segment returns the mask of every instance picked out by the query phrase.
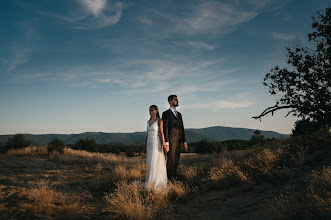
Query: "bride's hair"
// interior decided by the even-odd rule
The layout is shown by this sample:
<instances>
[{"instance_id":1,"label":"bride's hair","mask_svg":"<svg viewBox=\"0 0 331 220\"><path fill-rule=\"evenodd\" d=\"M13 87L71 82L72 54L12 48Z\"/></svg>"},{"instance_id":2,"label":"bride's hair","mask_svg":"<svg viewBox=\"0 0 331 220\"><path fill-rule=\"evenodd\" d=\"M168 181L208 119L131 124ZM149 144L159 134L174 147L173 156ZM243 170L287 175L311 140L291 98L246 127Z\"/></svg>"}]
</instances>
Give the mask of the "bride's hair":
<instances>
[{"instance_id":1,"label":"bride's hair","mask_svg":"<svg viewBox=\"0 0 331 220\"><path fill-rule=\"evenodd\" d=\"M155 105L151 105L150 108L157 111L156 116L158 118L160 118L158 107Z\"/></svg>"}]
</instances>

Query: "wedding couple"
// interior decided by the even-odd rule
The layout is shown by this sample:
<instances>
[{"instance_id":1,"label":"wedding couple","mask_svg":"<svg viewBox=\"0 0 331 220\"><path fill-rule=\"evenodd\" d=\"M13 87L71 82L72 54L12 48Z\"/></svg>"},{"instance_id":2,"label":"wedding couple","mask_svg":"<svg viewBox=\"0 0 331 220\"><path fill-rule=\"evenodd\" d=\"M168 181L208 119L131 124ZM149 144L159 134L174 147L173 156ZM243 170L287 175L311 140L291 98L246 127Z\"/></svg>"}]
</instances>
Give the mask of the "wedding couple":
<instances>
[{"instance_id":1,"label":"wedding couple","mask_svg":"<svg viewBox=\"0 0 331 220\"><path fill-rule=\"evenodd\" d=\"M176 178L176 173L179 161L182 143L184 143L185 150L187 150L188 146L186 142L182 116L176 109L179 103L176 95L170 95L168 98L170 108L162 114L162 120L160 117L158 107L155 105L150 106L149 110L150 118L147 122L147 136L146 136L144 152L147 152L147 174L145 183L150 183L156 188L166 187L168 179L170 180ZM164 152L166 153L167 158L166 160Z\"/></svg>"}]
</instances>

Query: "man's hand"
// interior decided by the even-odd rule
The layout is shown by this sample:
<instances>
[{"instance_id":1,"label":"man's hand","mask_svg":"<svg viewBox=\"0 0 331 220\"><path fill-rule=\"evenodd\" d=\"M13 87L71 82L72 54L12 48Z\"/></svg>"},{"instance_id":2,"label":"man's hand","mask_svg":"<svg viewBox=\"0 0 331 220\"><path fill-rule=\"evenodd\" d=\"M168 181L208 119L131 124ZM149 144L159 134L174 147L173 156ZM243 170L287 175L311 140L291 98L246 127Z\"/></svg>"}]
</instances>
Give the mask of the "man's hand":
<instances>
[{"instance_id":1,"label":"man's hand","mask_svg":"<svg viewBox=\"0 0 331 220\"><path fill-rule=\"evenodd\" d=\"M185 150L188 151L188 146L186 142L185 141L184 146Z\"/></svg>"}]
</instances>

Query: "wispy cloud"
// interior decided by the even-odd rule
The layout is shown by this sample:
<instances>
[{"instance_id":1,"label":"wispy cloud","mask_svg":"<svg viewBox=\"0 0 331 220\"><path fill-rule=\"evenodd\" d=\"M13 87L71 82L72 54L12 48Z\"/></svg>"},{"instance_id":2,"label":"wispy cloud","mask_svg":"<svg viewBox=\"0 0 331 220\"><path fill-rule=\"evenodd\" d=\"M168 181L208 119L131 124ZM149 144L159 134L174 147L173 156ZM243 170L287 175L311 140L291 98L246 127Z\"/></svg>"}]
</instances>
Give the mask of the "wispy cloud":
<instances>
[{"instance_id":1,"label":"wispy cloud","mask_svg":"<svg viewBox=\"0 0 331 220\"><path fill-rule=\"evenodd\" d=\"M167 31L170 32L179 33L189 35L199 35L208 34L219 35L226 34L236 29L238 25L250 21L261 13L266 10L270 10L272 11L283 7L287 4L289 0L253 0L249 1L241 0L228 0L222 1L204 0L188 6L186 5L181 8L181 13L173 14L155 9L145 12L144 17L149 20L152 20L148 16L154 17L156 19L164 19L165 24L171 24L170 28L166 25Z\"/></svg>"},{"instance_id":2,"label":"wispy cloud","mask_svg":"<svg viewBox=\"0 0 331 220\"><path fill-rule=\"evenodd\" d=\"M21 39L15 41L11 43L11 46L7 58L2 58L2 62L7 70L7 72L11 72L15 70L18 66L22 65L28 62L30 58L30 54L35 43L39 38L37 34L38 19L33 19L31 20L27 20L22 22L18 22L16 25L18 30L20 34Z\"/></svg>"},{"instance_id":3,"label":"wispy cloud","mask_svg":"<svg viewBox=\"0 0 331 220\"><path fill-rule=\"evenodd\" d=\"M15 48L13 51L13 55L11 60L8 61L8 67L7 71L10 72L17 68L16 67L25 63L29 60L28 56L27 55L29 51L29 49L28 48L24 48L18 49Z\"/></svg>"},{"instance_id":4,"label":"wispy cloud","mask_svg":"<svg viewBox=\"0 0 331 220\"><path fill-rule=\"evenodd\" d=\"M192 47L200 49L212 50L215 49L215 46L208 44L204 42L198 41L188 41L187 44Z\"/></svg>"},{"instance_id":5,"label":"wispy cloud","mask_svg":"<svg viewBox=\"0 0 331 220\"><path fill-rule=\"evenodd\" d=\"M80 3L74 10L70 11L71 16L59 14L53 12L37 11L37 13L54 18L62 20L69 23L73 23L73 28L77 29L88 30L94 29L103 28L116 24L121 19L123 7L123 3L121 2L112 3L107 0L81 0L77 2Z\"/></svg>"},{"instance_id":6,"label":"wispy cloud","mask_svg":"<svg viewBox=\"0 0 331 220\"><path fill-rule=\"evenodd\" d=\"M251 106L251 105L255 103L252 102L247 100L216 100L218 101L214 101L206 103L192 104L183 106L183 108L205 109L212 109L218 111L216 110L227 109L232 109L243 108Z\"/></svg>"},{"instance_id":7,"label":"wispy cloud","mask_svg":"<svg viewBox=\"0 0 331 220\"><path fill-rule=\"evenodd\" d=\"M296 36L298 35L286 33L282 33L272 32L272 35L273 39L280 40L293 40L298 37Z\"/></svg>"}]
</instances>

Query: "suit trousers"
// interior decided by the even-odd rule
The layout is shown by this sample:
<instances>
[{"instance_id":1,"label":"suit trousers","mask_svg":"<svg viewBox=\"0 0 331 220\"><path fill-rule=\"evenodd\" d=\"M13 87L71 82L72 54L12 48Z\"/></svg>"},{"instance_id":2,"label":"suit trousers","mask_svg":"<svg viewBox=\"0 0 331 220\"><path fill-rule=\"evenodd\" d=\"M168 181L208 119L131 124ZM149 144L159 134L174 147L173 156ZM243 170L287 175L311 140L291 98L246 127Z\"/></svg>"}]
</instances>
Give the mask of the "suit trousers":
<instances>
[{"instance_id":1,"label":"suit trousers","mask_svg":"<svg viewBox=\"0 0 331 220\"><path fill-rule=\"evenodd\" d=\"M173 143L175 144L170 143L169 150L169 151L167 154L167 175L168 179L176 178L177 173L176 173L179 162L180 155L181 149L181 143L179 142L177 143Z\"/></svg>"}]
</instances>

